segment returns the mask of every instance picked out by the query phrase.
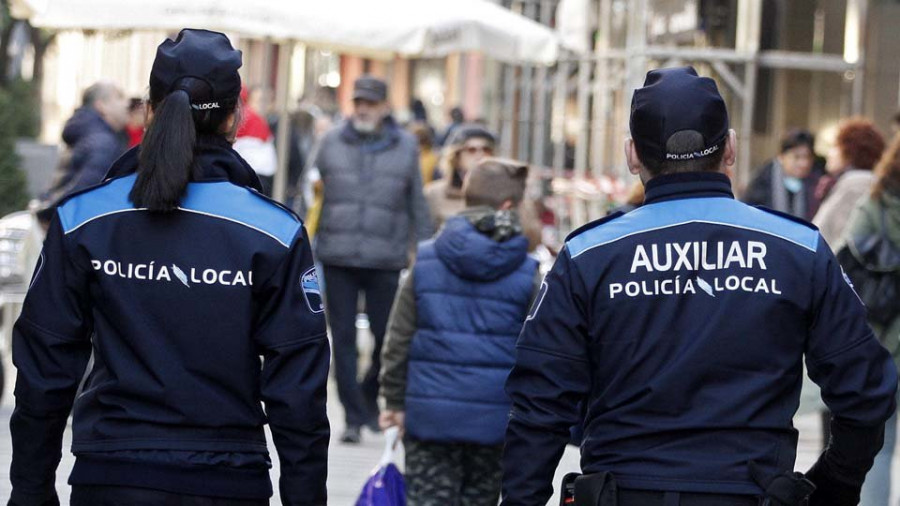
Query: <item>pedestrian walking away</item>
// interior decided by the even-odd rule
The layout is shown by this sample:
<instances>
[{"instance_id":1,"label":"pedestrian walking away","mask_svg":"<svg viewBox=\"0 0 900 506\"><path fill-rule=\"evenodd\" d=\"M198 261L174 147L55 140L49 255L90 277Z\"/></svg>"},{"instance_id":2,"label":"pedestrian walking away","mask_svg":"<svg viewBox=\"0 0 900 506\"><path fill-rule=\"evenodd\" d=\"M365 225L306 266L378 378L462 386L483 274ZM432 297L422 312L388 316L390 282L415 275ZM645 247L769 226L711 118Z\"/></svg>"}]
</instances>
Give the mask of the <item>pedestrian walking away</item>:
<instances>
[{"instance_id":1,"label":"pedestrian walking away","mask_svg":"<svg viewBox=\"0 0 900 506\"><path fill-rule=\"evenodd\" d=\"M62 133L62 138L67 148L63 156L58 170L50 187L41 197L45 208L38 214L42 221L49 223L58 202L66 196L100 183L115 160L124 153L128 147L128 134L124 132L130 121L129 100L117 85L108 81L100 81L87 88L82 95L83 104L66 123Z\"/></svg>"},{"instance_id":2,"label":"pedestrian walking away","mask_svg":"<svg viewBox=\"0 0 900 506\"><path fill-rule=\"evenodd\" d=\"M575 494L574 505L596 504L689 506L786 505L849 506L859 503L861 485L882 443L885 422L894 412L898 373L889 352L878 342L866 320L866 311L830 249L814 227L797 218L736 202L726 172L735 161L737 146L724 103L712 78L700 77L692 67L653 70L633 96L626 156L630 170L646 184L645 204L636 210L592 222L570 234L528 317L517 344L516 362L506 386L512 404L503 458L503 506L544 506L553 492L551 480L572 426L583 422L584 438L581 448L583 476L569 477L561 492ZM799 403L804 359L832 414L832 442L806 474L794 473L798 435L791 422Z\"/></svg>"},{"instance_id":3,"label":"pedestrian walking away","mask_svg":"<svg viewBox=\"0 0 900 506\"><path fill-rule=\"evenodd\" d=\"M896 135L874 170L875 184L868 197L863 199L850 218L844 243L859 268L874 270L883 281L874 287L858 286L859 290L875 296L875 300L868 300L870 324L881 342L893 355L895 364L900 364L900 298L897 293L900 286L900 135ZM884 444L866 478L861 495L861 506L889 506L891 491L891 472L897 433L897 415L896 410L885 426ZM845 269L852 278L853 266L843 265ZM838 252L838 259L845 258L846 253ZM863 265L856 257L864 260Z\"/></svg>"},{"instance_id":4,"label":"pedestrian walking away","mask_svg":"<svg viewBox=\"0 0 900 506\"><path fill-rule=\"evenodd\" d=\"M378 375L382 345L391 305L397 289L400 271L408 265L411 245L431 237L432 228L422 189L417 138L399 128L389 113L387 87L383 80L363 75L354 84L354 111L352 117L325 135L318 148L315 162L323 181L324 195L316 238L316 258L322 263L329 323L333 339L336 378L340 402L345 410L346 428L341 441L358 444L362 425L378 431ZM358 375L358 358L356 320L360 293L365 296L365 308L375 342L370 366L360 382Z\"/></svg>"},{"instance_id":5,"label":"pedestrian walking away","mask_svg":"<svg viewBox=\"0 0 900 506\"><path fill-rule=\"evenodd\" d=\"M273 492L264 425L269 423L281 465L280 496L284 505L325 505L329 427L325 406L329 355L322 301L307 235L298 217L260 194L258 176L231 148L236 126L242 56L222 33L186 29L160 45L150 74L148 130L141 144L116 161L105 182L64 199L54 216L20 317L14 327L13 358L18 371L12 420L11 506L58 504L54 483L69 412L73 411L72 506L159 504L245 506L268 504ZM76 393L92 354L94 363L76 400Z\"/></svg>"},{"instance_id":6,"label":"pedestrian walking away","mask_svg":"<svg viewBox=\"0 0 900 506\"><path fill-rule=\"evenodd\" d=\"M386 408L381 417L382 427L398 426L405 429L407 495L410 506L496 506L500 492L500 461L510 402L502 388L513 364L515 343L530 304L541 284L537 261L528 256L528 240L523 234L516 210L524 197L528 167L521 163L490 158L473 168L464 185L465 210L450 219L435 239L422 244L412 271L405 277L392 312L383 355L382 390Z\"/></svg>"}]
</instances>

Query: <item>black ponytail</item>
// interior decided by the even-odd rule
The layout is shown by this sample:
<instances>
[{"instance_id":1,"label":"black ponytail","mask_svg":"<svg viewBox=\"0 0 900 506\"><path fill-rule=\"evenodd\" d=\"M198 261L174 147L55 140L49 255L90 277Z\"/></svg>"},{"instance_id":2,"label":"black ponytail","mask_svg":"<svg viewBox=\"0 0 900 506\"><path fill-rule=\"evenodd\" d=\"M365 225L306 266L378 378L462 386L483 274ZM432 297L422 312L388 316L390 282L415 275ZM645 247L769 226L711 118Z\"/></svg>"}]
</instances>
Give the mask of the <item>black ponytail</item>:
<instances>
[{"instance_id":1,"label":"black ponytail","mask_svg":"<svg viewBox=\"0 0 900 506\"><path fill-rule=\"evenodd\" d=\"M194 174L194 157L198 134L221 135L220 129L230 114L235 110L236 100L217 101L217 108L211 110L192 107L192 96L195 102L211 101L212 89L204 80L187 77L180 80L175 90L160 97L151 87L150 107L153 112L153 119L142 141L137 178L129 196L135 207L163 213L177 209Z\"/></svg>"},{"instance_id":2,"label":"black ponytail","mask_svg":"<svg viewBox=\"0 0 900 506\"><path fill-rule=\"evenodd\" d=\"M135 206L153 211L171 211L177 208L191 178L192 173L197 132L195 127L188 93L183 90L176 90L167 96L154 110L154 118L142 142L141 147L138 176L131 192L130 197Z\"/></svg>"}]
</instances>

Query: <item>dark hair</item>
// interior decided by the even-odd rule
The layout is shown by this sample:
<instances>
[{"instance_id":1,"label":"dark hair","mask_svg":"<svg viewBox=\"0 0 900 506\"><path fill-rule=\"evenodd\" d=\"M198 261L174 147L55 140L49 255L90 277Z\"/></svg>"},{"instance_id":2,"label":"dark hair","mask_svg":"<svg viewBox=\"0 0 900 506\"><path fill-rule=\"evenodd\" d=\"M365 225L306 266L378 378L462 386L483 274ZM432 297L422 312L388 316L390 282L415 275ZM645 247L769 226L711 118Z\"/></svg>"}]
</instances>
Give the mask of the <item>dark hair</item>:
<instances>
[{"instance_id":1,"label":"dark hair","mask_svg":"<svg viewBox=\"0 0 900 506\"><path fill-rule=\"evenodd\" d=\"M427 122L427 111L424 104L422 100L418 99L414 99L411 103L411 107L410 108L413 115L414 120L418 121Z\"/></svg>"},{"instance_id":2,"label":"dark hair","mask_svg":"<svg viewBox=\"0 0 900 506\"><path fill-rule=\"evenodd\" d=\"M129 196L136 207L161 212L176 210L194 173L194 151L198 134L221 135L221 128L231 113L235 111L237 100L218 100L219 108L199 110L192 107L192 96L197 103L212 102L212 89L204 80L186 77L178 81L174 90L167 94L151 88L149 105L153 111L153 118L142 141L137 179Z\"/></svg>"},{"instance_id":3,"label":"dark hair","mask_svg":"<svg viewBox=\"0 0 900 506\"><path fill-rule=\"evenodd\" d=\"M408 127L409 132L416 136L420 148L430 148L433 146L434 140L432 131L427 124L420 121L413 121Z\"/></svg>"},{"instance_id":4,"label":"dark hair","mask_svg":"<svg viewBox=\"0 0 900 506\"><path fill-rule=\"evenodd\" d=\"M711 154L705 156L683 160L667 160L661 161L647 158L638 151L639 158L653 177L665 174L693 172L714 172L718 170L724 155L724 149L728 136L716 145L717 149ZM706 148L702 134L693 130L685 130L673 134L666 143L666 153L688 153L702 150Z\"/></svg>"},{"instance_id":5,"label":"dark hair","mask_svg":"<svg viewBox=\"0 0 900 506\"><path fill-rule=\"evenodd\" d=\"M856 169L871 170L880 158L885 147L884 138L871 121L859 117L848 119L841 123L836 139L836 143L844 160Z\"/></svg>"},{"instance_id":6,"label":"dark hair","mask_svg":"<svg viewBox=\"0 0 900 506\"><path fill-rule=\"evenodd\" d=\"M802 146L807 146L812 151L814 151L815 137L809 131L801 129L791 129L781 140L781 148L780 153L783 154L795 148Z\"/></svg>"},{"instance_id":7,"label":"dark hair","mask_svg":"<svg viewBox=\"0 0 900 506\"><path fill-rule=\"evenodd\" d=\"M880 160L874 169L876 181L873 187L872 194L874 197L880 199L886 192L900 197L900 134L897 134L883 154Z\"/></svg>"},{"instance_id":8,"label":"dark hair","mask_svg":"<svg viewBox=\"0 0 900 506\"><path fill-rule=\"evenodd\" d=\"M98 81L85 89L82 95L82 106L89 107L93 107L96 102L106 100L115 94L120 94L121 92L119 88L113 83L108 81Z\"/></svg>"},{"instance_id":9,"label":"dark hair","mask_svg":"<svg viewBox=\"0 0 900 506\"><path fill-rule=\"evenodd\" d=\"M462 123L464 120L464 113L462 108L458 106L451 108L450 114L451 118L454 123Z\"/></svg>"}]
</instances>

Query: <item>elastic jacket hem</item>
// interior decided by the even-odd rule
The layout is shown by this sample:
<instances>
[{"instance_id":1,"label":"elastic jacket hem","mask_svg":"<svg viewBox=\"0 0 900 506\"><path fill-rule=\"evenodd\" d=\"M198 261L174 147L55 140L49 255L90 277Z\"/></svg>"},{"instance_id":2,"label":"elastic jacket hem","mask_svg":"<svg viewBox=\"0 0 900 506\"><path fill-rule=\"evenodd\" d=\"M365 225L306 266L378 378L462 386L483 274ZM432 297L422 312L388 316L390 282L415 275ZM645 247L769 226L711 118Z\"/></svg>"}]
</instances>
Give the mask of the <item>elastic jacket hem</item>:
<instances>
[{"instance_id":1,"label":"elastic jacket hem","mask_svg":"<svg viewBox=\"0 0 900 506\"><path fill-rule=\"evenodd\" d=\"M172 493L230 498L251 499L266 499L271 497L273 492L268 470L262 469L237 469L220 466L187 466L98 458L78 456L69 479L69 485L92 485L131 486L159 490Z\"/></svg>"}]
</instances>

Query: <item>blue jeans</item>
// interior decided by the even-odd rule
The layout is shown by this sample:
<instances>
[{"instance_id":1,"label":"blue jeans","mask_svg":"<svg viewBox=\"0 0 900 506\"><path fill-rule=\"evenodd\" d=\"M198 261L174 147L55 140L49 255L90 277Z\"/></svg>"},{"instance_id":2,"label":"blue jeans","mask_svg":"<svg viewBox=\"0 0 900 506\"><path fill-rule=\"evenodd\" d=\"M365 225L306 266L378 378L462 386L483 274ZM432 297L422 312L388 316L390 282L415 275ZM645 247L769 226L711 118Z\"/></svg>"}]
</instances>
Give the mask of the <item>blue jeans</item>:
<instances>
[{"instance_id":1,"label":"blue jeans","mask_svg":"<svg viewBox=\"0 0 900 506\"><path fill-rule=\"evenodd\" d=\"M898 417L896 411L893 416L888 420L885 427L884 446L877 455L872 468L867 475L861 494L860 506L888 506L890 501L892 462L896 442Z\"/></svg>"}]
</instances>

